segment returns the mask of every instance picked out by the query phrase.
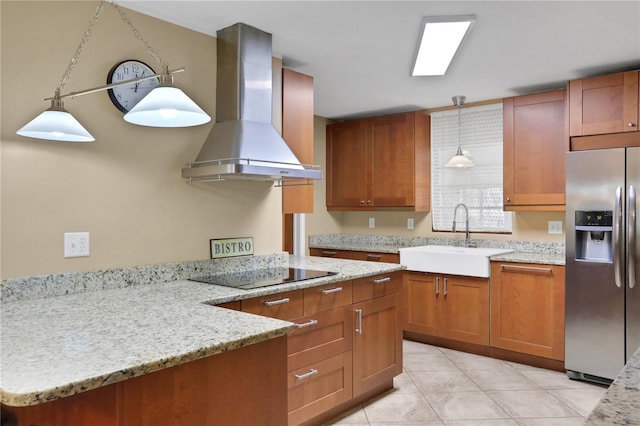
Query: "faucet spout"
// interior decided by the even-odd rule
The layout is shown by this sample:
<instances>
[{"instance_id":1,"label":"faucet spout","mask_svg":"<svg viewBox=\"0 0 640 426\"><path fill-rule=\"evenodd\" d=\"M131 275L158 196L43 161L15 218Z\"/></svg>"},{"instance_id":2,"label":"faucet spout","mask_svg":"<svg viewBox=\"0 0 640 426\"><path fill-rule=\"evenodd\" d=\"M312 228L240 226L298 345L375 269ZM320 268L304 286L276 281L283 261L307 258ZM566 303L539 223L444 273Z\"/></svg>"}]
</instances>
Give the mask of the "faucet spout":
<instances>
[{"instance_id":1,"label":"faucet spout","mask_svg":"<svg viewBox=\"0 0 640 426\"><path fill-rule=\"evenodd\" d=\"M469 215L467 206L463 203L460 203L454 207L454 215L453 222L452 231L455 235L456 229L456 224L457 212L459 207L463 207L465 214L465 234L464 247L473 247L476 245L471 242L469 232Z\"/></svg>"}]
</instances>

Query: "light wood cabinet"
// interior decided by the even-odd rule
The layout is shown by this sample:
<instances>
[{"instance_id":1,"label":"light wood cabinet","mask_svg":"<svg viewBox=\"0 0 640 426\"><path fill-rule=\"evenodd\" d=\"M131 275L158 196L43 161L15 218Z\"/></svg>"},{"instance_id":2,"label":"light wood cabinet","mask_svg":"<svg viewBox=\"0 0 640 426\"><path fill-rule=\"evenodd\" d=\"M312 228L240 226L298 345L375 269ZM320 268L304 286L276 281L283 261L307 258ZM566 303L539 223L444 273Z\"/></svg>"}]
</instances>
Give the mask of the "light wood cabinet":
<instances>
[{"instance_id":1,"label":"light wood cabinet","mask_svg":"<svg viewBox=\"0 0 640 426\"><path fill-rule=\"evenodd\" d=\"M364 251L346 250L321 249L316 248L310 248L310 255L313 256L338 258L354 260L359 260L390 263L400 263L399 257L398 253L365 252Z\"/></svg>"},{"instance_id":2,"label":"light wood cabinet","mask_svg":"<svg viewBox=\"0 0 640 426\"><path fill-rule=\"evenodd\" d=\"M629 132L638 132L639 106L639 71L625 72L569 81L569 108L570 136L579 136L596 135Z\"/></svg>"},{"instance_id":3,"label":"light wood cabinet","mask_svg":"<svg viewBox=\"0 0 640 426\"><path fill-rule=\"evenodd\" d=\"M565 154L569 149L569 140L567 132L565 89L543 93L507 98L503 102L503 156L504 210L543 210L550 211L565 210Z\"/></svg>"},{"instance_id":4,"label":"light wood cabinet","mask_svg":"<svg viewBox=\"0 0 640 426\"><path fill-rule=\"evenodd\" d=\"M507 263L503 262L491 262L491 346L532 355L564 361L564 312L565 290L565 267L561 266Z\"/></svg>"},{"instance_id":5,"label":"light wood cabinet","mask_svg":"<svg viewBox=\"0 0 640 426\"><path fill-rule=\"evenodd\" d=\"M403 328L407 331L459 341L481 345L489 345L489 280L484 278L444 275L416 272L404 272L404 311Z\"/></svg>"},{"instance_id":6,"label":"light wood cabinet","mask_svg":"<svg viewBox=\"0 0 640 426\"><path fill-rule=\"evenodd\" d=\"M380 210L391 209L429 211L430 170L429 117L419 112L411 112L351 121L328 125L326 146L327 210Z\"/></svg>"}]
</instances>

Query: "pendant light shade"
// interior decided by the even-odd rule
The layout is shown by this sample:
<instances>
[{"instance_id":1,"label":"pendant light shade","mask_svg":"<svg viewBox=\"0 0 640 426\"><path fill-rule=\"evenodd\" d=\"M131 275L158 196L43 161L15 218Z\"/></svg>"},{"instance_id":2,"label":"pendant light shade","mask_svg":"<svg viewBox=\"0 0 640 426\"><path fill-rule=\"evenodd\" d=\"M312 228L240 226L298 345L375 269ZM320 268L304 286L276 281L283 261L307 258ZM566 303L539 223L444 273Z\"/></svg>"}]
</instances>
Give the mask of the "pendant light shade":
<instances>
[{"instance_id":1,"label":"pendant light shade","mask_svg":"<svg viewBox=\"0 0 640 426\"><path fill-rule=\"evenodd\" d=\"M464 154L461 147L461 127L460 110L466 99L466 96L453 96L452 99L454 104L457 108L458 116L458 146L456 154L446 163L445 167L450 168L468 168L476 166L471 159Z\"/></svg>"},{"instance_id":2,"label":"pendant light shade","mask_svg":"<svg viewBox=\"0 0 640 426\"><path fill-rule=\"evenodd\" d=\"M16 132L18 135L33 138L59 141L74 142L93 142L95 139L70 113L63 108L62 102L59 98L54 97L51 107L36 117Z\"/></svg>"},{"instance_id":3,"label":"pendant light shade","mask_svg":"<svg viewBox=\"0 0 640 426\"><path fill-rule=\"evenodd\" d=\"M195 126L208 123L212 118L207 114L179 88L168 86L161 86L154 89L132 108L128 113L124 115L124 120L133 124L146 126L159 127L182 127Z\"/></svg>"}]
</instances>

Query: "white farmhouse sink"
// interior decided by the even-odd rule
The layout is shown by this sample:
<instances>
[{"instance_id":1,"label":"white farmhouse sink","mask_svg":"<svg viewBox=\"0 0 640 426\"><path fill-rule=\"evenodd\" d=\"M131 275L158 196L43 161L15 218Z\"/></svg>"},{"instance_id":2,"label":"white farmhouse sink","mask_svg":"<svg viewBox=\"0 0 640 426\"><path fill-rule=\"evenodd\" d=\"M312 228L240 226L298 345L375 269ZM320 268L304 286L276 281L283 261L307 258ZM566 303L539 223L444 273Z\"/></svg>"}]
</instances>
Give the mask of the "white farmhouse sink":
<instances>
[{"instance_id":1,"label":"white farmhouse sink","mask_svg":"<svg viewBox=\"0 0 640 426\"><path fill-rule=\"evenodd\" d=\"M399 249L400 255L400 264L407 267L408 270L415 271L448 274L481 277L490 277L490 266L489 257L492 256L514 252L510 249L490 248L473 248L438 245L428 245Z\"/></svg>"}]
</instances>

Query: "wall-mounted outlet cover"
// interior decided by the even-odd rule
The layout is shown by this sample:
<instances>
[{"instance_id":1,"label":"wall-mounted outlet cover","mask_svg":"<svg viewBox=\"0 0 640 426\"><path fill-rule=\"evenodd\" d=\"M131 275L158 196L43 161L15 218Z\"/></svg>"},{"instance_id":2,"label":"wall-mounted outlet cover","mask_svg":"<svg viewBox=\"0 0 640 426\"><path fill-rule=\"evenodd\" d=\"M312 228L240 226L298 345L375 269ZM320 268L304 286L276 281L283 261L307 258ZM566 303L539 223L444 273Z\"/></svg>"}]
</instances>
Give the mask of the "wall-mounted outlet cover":
<instances>
[{"instance_id":1,"label":"wall-mounted outlet cover","mask_svg":"<svg viewBox=\"0 0 640 426\"><path fill-rule=\"evenodd\" d=\"M407 221L407 229L410 230L414 229L414 218L408 218Z\"/></svg>"},{"instance_id":2,"label":"wall-mounted outlet cover","mask_svg":"<svg viewBox=\"0 0 640 426\"><path fill-rule=\"evenodd\" d=\"M562 234L563 230L563 222L561 221L548 221L548 234Z\"/></svg>"},{"instance_id":3,"label":"wall-mounted outlet cover","mask_svg":"<svg viewBox=\"0 0 640 426\"><path fill-rule=\"evenodd\" d=\"M375 228L375 218L369 218L368 223L369 228Z\"/></svg>"},{"instance_id":4,"label":"wall-mounted outlet cover","mask_svg":"<svg viewBox=\"0 0 640 426\"><path fill-rule=\"evenodd\" d=\"M79 257L84 257L90 255L90 236L89 232L73 232L69 233L64 233L64 258Z\"/></svg>"}]
</instances>

